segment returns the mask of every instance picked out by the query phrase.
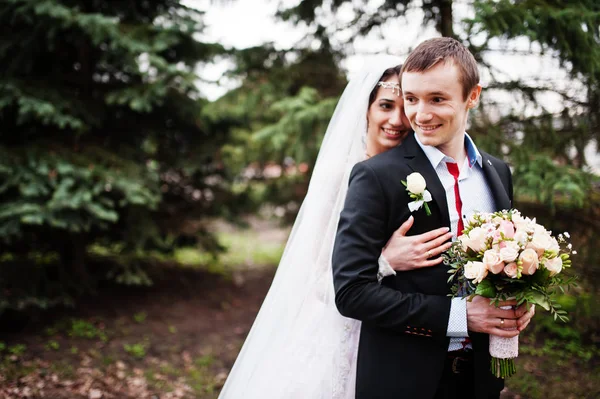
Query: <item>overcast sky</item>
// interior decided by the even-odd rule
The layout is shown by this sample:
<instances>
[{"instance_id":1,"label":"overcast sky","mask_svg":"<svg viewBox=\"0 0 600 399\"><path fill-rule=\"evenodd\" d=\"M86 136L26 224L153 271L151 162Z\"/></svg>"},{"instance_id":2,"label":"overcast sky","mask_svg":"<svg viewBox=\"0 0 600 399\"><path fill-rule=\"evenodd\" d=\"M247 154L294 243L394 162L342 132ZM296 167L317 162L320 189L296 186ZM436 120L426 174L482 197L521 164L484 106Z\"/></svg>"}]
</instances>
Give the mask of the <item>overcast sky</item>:
<instances>
[{"instance_id":1,"label":"overcast sky","mask_svg":"<svg viewBox=\"0 0 600 399\"><path fill-rule=\"evenodd\" d=\"M288 49L303 38L307 30L304 26L295 26L275 19L274 15L280 4L294 5L300 0L184 0L185 4L205 12L206 29L201 36L204 39L240 49L259 45L266 42L271 42L279 49ZM360 69L369 54L381 52L393 54L403 57L420 42L438 35L433 27L422 27L423 12L417 7L408 12L406 19L394 19L383 25L381 29L365 38L355 40L353 44L353 55L343 61L342 66L351 77L352 73ZM582 90L581 85L570 80L564 70L559 68L558 61L552 54L538 55L540 50L539 46L530 44L528 40L522 39L509 43L491 42L498 50L508 47L533 55L509 55L500 51L488 54L487 59L500 73L496 76L503 80L520 78L534 85L537 79L544 79L553 86L572 92ZM200 83L202 93L210 100L215 100L229 90L237 86L239 82L223 79L222 74L230 66L223 62L215 65L204 66L198 70L199 75L206 80L219 82L216 84ZM536 111L528 108L513 97L488 90L485 94L505 104L504 107L515 107L527 113ZM547 95L541 101L548 111L556 112L562 108L558 102L558 95ZM463 3L455 1L453 11L455 19L469 17L470 9ZM594 144L586 150L587 158L591 161L596 172L600 172L600 161ZM332 22L343 22L351 17L347 10L341 9ZM369 5L375 8L384 0L370 0ZM482 73L482 82L484 89L490 78ZM336 37L344 38L343 32ZM331 39L335 43L336 35Z\"/></svg>"},{"instance_id":2,"label":"overcast sky","mask_svg":"<svg viewBox=\"0 0 600 399\"><path fill-rule=\"evenodd\" d=\"M290 5L296 4L299 0L183 0L186 4L205 12L206 29L201 36L205 39L236 48L246 48L272 41L277 49L290 49L306 34L306 28L275 20L274 15L280 3ZM394 19L383 25L382 29L374 32L367 37L355 40L353 44L353 55L344 60L342 66L350 75L361 67L365 59L371 53L385 52L403 57L419 42L438 35L433 27L425 27L420 26L423 16L422 12L418 7L409 11L406 19ZM500 76L506 78L527 77L534 79L541 77L551 78L558 83L566 80L565 72L559 69L557 60L548 55L544 57L518 55L510 56L500 53L489 54L488 59L501 71ZM203 86L203 92L209 99L214 100L234 86L235 82L222 80L220 87L216 85ZM208 80L218 80L227 66L224 62L220 64L203 68L199 73ZM526 39L511 42L512 47L525 52L539 53L539 47L530 45ZM461 2L455 2L453 11L456 18L469 17L470 9ZM342 22L349 19L352 15L346 10L342 8L335 18L335 22ZM383 0L371 0L369 4L375 8ZM484 75L481 80L484 86L490 78ZM495 47L500 48L506 44L497 42ZM337 37L344 37L343 31ZM331 39L335 42L336 36Z\"/></svg>"}]
</instances>

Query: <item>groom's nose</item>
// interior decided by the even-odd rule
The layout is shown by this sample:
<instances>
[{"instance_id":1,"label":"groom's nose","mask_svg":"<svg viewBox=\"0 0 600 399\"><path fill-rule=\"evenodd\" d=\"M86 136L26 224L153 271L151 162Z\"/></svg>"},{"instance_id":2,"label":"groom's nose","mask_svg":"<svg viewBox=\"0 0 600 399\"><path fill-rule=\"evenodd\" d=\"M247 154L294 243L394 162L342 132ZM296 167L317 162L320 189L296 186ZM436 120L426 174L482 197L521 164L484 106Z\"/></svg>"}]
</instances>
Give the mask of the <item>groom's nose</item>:
<instances>
[{"instance_id":1,"label":"groom's nose","mask_svg":"<svg viewBox=\"0 0 600 399\"><path fill-rule=\"evenodd\" d=\"M418 123L422 123L430 121L432 118L432 114L428 108L426 104L420 103L417 107L416 118L416 122Z\"/></svg>"}]
</instances>

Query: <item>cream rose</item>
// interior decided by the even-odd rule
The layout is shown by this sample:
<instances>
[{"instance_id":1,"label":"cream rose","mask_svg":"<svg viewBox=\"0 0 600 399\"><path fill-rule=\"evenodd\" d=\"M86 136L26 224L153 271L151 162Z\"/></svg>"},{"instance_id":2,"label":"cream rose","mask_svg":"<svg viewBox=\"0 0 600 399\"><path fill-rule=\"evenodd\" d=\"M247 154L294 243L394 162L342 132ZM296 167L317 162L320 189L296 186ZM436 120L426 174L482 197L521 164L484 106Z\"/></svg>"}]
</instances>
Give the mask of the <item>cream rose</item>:
<instances>
[{"instance_id":1,"label":"cream rose","mask_svg":"<svg viewBox=\"0 0 600 399\"><path fill-rule=\"evenodd\" d=\"M482 262L470 261L465 264L464 270L464 274L467 279L473 280L473 283L479 283L487 276L488 272L487 268L485 266Z\"/></svg>"},{"instance_id":2,"label":"cream rose","mask_svg":"<svg viewBox=\"0 0 600 399\"><path fill-rule=\"evenodd\" d=\"M420 173L415 172L407 176L406 182L408 191L414 194L421 194L425 191L426 185L425 179L423 177Z\"/></svg>"},{"instance_id":3,"label":"cream rose","mask_svg":"<svg viewBox=\"0 0 600 399\"><path fill-rule=\"evenodd\" d=\"M509 263L514 261L518 258L520 248L517 242L513 241L503 241L504 246L502 244L499 252L502 259L502 261Z\"/></svg>"},{"instance_id":4,"label":"cream rose","mask_svg":"<svg viewBox=\"0 0 600 399\"><path fill-rule=\"evenodd\" d=\"M520 254L519 259L522 263L522 274L527 275L533 275L538 268L539 263L539 259L537 254L535 250L529 248L526 249Z\"/></svg>"},{"instance_id":5,"label":"cream rose","mask_svg":"<svg viewBox=\"0 0 600 399\"><path fill-rule=\"evenodd\" d=\"M469 232L468 236L467 245L476 252L484 251L487 249L486 238L486 232L483 228L479 227L475 227Z\"/></svg>"},{"instance_id":6,"label":"cream rose","mask_svg":"<svg viewBox=\"0 0 600 399\"><path fill-rule=\"evenodd\" d=\"M460 242L461 248L465 253L468 249L468 244L469 240L468 235L464 234L458 237L458 241Z\"/></svg>"},{"instance_id":7,"label":"cream rose","mask_svg":"<svg viewBox=\"0 0 600 399\"><path fill-rule=\"evenodd\" d=\"M562 270L563 263L561 258L560 257L556 257L556 258L549 259L545 261L544 265L546 269L550 271L550 275L553 276L561 272Z\"/></svg>"},{"instance_id":8,"label":"cream rose","mask_svg":"<svg viewBox=\"0 0 600 399\"><path fill-rule=\"evenodd\" d=\"M504 273L510 278L516 278L517 276L518 265L514 262L507 264L504 268Z\"/></svg>"},{"instance_id":9,"label":"cream rose","mask_svg":"<svg viewBox=\"0 0 600 399\"><path fill-rule=\"evenodd\" d=\"M482 261L488 270L494 274L499 274L503 270L505 265L499 253L495 251L491 250L487 250L484 254Z\"/></svg>"},{"instance_id":10,"label":"cream rose","mask_svg":"<svg viewBox=\"0 0 600 399\"><path fill-rule=\"evenodd\" d=\"M547 231L543 230L536 229L533 236L531 240L526 247L535 250L539 257L543 256L544 251L553 247L552 237L550 235Z\"/></svg>"}]
</instances>

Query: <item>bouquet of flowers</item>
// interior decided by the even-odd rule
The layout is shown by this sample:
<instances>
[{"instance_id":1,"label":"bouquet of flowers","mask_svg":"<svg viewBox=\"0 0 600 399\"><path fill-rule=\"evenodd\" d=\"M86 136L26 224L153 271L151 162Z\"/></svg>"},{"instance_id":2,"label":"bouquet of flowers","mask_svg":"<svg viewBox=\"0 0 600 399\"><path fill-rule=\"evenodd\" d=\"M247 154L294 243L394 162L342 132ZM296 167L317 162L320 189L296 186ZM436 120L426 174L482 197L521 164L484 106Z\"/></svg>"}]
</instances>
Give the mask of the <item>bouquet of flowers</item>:
<instances>
[{"instance_id":1,"label":"bouquet of flowers","mask_svg":"<svg viewBox=\"0 0 600 399\"><path fill-rule=\"evenodd\" d=\"M497 305L501 301L515 298L519 306L524 303L539 305L552 313L555 320L568 321L566 313L553 299L556 290L573 285L574 278L567 278L560 272L571 266L570 254L576 254L568 240L569 233L559 234L557 238L533 219L524 217L516 210L505 210L493 213L476 213L468 220L463 233L444 256L446 264L450 266L450 275L449 282L453 282L452 295L470 296L479 295L489 298ZM516 373L514 359L518 354L518 337L506 338L490 335L491 371L498 377L504 378Z\"/></svg>"}]
</instances>

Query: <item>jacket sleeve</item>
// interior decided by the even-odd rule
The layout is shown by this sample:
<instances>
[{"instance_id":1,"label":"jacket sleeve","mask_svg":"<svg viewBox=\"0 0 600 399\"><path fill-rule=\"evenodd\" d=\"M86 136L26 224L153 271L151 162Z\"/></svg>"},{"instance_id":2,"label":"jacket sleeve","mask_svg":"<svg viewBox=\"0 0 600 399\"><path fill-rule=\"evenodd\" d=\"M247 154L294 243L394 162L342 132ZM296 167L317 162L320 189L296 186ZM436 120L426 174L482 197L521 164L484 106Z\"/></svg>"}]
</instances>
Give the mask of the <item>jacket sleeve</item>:
<instances>
[{"instance_id":1,"label":"jacket sleeve","mask_svg":"<svg viewBox=\"0 0 600 399\"><path fill-rule=\"evenodd\" d=\"M333 253L332 264L336 306L342 315L402 333L415 333L415 326L419 326L418 334L445 340L447 330L451 301L450 297L401 292L377 283L378 259L388 238L386 234L389 208L391 199L386 197L380 181L368 164L358 163L352 171L345 204L341 213ZM397 204L396 206L408 206L405 204Z\"/></svg>"}]
</instances>

